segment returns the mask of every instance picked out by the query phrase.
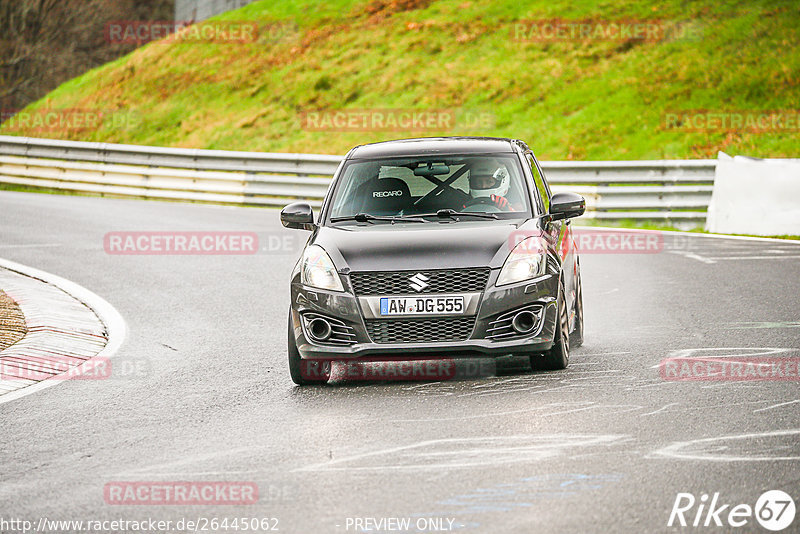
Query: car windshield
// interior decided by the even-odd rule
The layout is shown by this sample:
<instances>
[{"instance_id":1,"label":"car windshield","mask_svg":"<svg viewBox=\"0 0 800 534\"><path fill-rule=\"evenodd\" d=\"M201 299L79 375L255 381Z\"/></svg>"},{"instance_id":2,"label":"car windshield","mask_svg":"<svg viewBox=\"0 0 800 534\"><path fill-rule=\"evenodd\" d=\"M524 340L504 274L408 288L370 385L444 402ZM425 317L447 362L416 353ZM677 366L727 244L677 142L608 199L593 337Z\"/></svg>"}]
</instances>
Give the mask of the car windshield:
<instances>
[{"instance_id":1,"label":"car windshield","mask_svg":"<svg viewBox=\"0 0 800 534\"><path fill-rule=\"evenodd\" d=\"M457 217L465 220L475 218L517 218L530 216L530 204L518 158L513 154L471 155L460 154L451 156L425 156L347 161L334 190L329 218L331 222L354 221L366 222L368 215L400 220L404 217L423 216Z\"/></svg>"}]
</instances>

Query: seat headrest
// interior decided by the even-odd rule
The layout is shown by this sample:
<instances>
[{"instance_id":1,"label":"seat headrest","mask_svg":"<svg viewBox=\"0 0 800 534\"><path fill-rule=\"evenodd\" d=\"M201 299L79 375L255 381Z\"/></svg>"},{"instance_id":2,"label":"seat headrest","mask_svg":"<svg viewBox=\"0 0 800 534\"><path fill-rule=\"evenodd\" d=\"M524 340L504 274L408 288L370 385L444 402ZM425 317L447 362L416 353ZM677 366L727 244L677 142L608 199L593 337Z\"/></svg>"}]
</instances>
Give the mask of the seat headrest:
<instances>
[{"instance_id":1,"label":"seat headrest","mask_svg":"<svg viewBox=\"0 0 800 534\"><path fill-rule=\"evenodd\" d=\"M400 179L391 177L384 178L374 178L365 183L360 189L359 194L363 199L363 203L361 211L376 215L395 215L411 206L411 201L410 190L406 182Z\"/></svg>"}]
</instances>

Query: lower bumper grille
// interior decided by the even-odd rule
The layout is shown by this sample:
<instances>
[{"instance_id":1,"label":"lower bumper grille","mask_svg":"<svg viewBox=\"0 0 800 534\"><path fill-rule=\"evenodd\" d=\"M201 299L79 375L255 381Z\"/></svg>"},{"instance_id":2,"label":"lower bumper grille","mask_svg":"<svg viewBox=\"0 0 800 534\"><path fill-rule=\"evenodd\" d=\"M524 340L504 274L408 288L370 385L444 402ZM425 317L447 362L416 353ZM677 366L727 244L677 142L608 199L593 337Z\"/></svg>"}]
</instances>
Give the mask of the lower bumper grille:
<instances>
[{"instance_id":1,"label":"lower bumper grille","mask_svg":"<svg viewBox=\"0 0 800 534\"><path fill-rule=\"evenodd\" d=\"M486 338L493 340L503 340L526 335L530 335L540 330L543 314L544 306L540 304L534 304L534 305L522 307L500 315L489 323ZM513 324L514 316L523 311L530 311L536 318L536 322L530 331L526 332L519 332L514 329Z\"/></svg>"},{"instance_id":2,"label":"lower bumper grille","mask_svg":"<svg viewBox=\"0 0 800 534\"><path fill-rule=\"evenodd\" d=\"M414 319L366 320L366 325L368 333L373 342L381 344L422 342L420 343L463 341L468 339L475 325L476 316L469 317Z\"/></svg>"},{"instance_id":3,"label":"lower bumper grille","mask_svg":"<svg viewBox=\"0 0 800 534\"><path fill-rule=\"evenodd\" d=\"M316 341L317 343L339 345L351 345L356 343L356 335L354 329L341 320L319 314L311 313L306 313L302 314L303 324L307 336L309 322L317 318L327 320L331 328L331 333L329 338L323 341Z\"/></svg>"}]
</instances>

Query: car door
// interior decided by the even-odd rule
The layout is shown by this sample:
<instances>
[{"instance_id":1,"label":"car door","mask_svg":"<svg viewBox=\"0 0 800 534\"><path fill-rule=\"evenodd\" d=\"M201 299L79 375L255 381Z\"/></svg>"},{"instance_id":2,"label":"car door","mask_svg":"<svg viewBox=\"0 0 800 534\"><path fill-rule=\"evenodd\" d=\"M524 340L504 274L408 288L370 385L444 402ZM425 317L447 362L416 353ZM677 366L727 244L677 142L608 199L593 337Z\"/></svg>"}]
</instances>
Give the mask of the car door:
<instances>
[{"instance_id":1,"label":"car door","mask_svg":"<svg viewBox=\"0 0 800 534\"><path fill-rule=\"evenodd\" d=\"M576 294L576 253L569 219L559 221L548 221L545 225L545 231L551 240L551 244L556 250L561 262L567 309L573 311L573 305ZM551 191L539 164L532 152L526 152L526 158L531 169L535 185L541 199L544 214L549 212L551 195Z\"/></svg>"}]
</instances>

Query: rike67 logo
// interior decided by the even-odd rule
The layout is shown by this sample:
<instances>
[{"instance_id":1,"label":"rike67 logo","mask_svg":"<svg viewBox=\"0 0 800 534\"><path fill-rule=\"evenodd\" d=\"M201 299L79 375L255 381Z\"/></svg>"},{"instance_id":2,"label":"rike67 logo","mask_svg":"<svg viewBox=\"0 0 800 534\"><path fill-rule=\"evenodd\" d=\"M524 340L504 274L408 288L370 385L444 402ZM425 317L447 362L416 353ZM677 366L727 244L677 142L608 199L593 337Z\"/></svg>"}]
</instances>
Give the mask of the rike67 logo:
<instances>
[{"instance_id":1,"label":"rike67 logo","mask_svg":"<svg viewBox=\"0 0 800 534\"><path fill-rule=\"evenodd\" d=\"M780 490L771 490L763 493L757 500L754 506L744 503L734 505L723 501L717 491L711 496L703 493L698 500L692 493L678 493L675 500L667 523L668 527L676 526L685 527L724 527L728 530L751 525L753 517L760 526L770 531L781 531L792 525L796 512L795 502L790 495Z\"/></svg>"}]
</instances>

